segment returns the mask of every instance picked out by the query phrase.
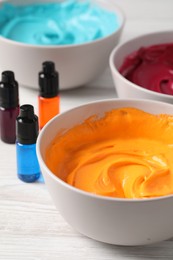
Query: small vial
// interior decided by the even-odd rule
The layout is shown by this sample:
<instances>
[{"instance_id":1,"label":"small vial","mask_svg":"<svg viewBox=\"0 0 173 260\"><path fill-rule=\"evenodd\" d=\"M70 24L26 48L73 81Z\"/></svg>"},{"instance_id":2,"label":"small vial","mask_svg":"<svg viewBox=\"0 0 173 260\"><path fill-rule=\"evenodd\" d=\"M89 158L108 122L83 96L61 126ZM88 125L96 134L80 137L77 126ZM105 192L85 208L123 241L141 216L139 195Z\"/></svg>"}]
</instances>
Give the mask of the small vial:
<instances>
[{"instance_id":1,"label":"small vial","mask_svg":"<svg viewBox=\"0 0 173 260\"><path fill-rule=\"evenodd\" d=\"M50 61L47 61L42 64L43 69L39 74L39 92L38 101L39 121L39 128L42 129L45 124L56 115L59 113L60 100L59 93L59 76L57 71L55 71L55 67L54 63Z\"/></svg>"},{"instance_id":2,"label":"small vial","mask_svg":"<svg viewBox=\"0 0 173 260\"><path fill-rule=\"evenodd\" d=\"M15 79L14 73L11 71L6 71L2 72L2 78L0 84L0 130L1 140L6 143L13 144L15 143L16 139L16 119L19 113L19 100L18 87L18 83Z\"/></svg>"},{"instance_id":3,"label":"small vial","mask_svg":"<svg viewBox=\"0 0 173 260\"><path fill-rule=\"evenodd\" d=\"M40 176L40 169L36 153L36 142L38 134L38 118L34 113L34 109L32 105L25 104L27 105L21 105L19 115L16 120L16 128L17 140L16 144L17 164L17 172L18 176L22 181L30 183L31 182L35 182Z\"/></svg>"}]
</instances>

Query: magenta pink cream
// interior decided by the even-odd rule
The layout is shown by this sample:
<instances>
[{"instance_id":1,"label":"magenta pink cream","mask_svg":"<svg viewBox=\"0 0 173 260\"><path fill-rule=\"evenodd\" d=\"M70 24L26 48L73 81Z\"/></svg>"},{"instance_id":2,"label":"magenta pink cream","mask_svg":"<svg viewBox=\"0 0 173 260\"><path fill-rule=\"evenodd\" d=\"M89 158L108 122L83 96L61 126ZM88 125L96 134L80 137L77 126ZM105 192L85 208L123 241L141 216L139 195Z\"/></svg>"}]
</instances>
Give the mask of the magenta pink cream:
<instances>
[{"instance_id":1,"label":"magenta pink cream","mask_svg":"<svg viewBox=\"0 0 173 260\"><path fill-rule=\"evenodd\" d=\"M126 78L137 85L150 90L160 93L171 95L173 95L173 43L154 45L146 47L142 47L138 50L132 53L126 57L120 69L120 73Z\"/></svg>"},{"instance_id":2,"label":"magenta pink cream","mask_svg":"<svg viewBox=\"0 0 173 260\"><path fill-rule=\"evenodd\" d=\"M0 132L1 140L6 143L15 143L16 139L16 119L19 113L19 105L18 84L16 80L15 81L14 73L11 71L5 71L3 72L2 73L2 78L0 84Z\"/></svg>"}]
</instances>

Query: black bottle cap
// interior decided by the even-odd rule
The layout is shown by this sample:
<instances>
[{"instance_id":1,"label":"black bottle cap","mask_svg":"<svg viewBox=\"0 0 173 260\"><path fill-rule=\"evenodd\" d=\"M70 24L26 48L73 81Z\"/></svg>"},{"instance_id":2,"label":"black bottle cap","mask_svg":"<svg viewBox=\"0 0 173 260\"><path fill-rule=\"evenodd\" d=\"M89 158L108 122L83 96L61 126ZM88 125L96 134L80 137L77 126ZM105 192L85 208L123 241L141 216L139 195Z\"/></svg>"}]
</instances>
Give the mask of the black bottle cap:
<instances>
[{"instance_id":1,"label":"black bottle cap","mask_svg":"<svg viewBox=\"0 0 173 260\"><path fill-rule=\"evenodd\" d=\"M38 134L38 118L34 113L34 109L32 105L26 104L27 105L23 105L20 107L20 111L19 115L16 120L16 131L17 141L22 144L32 144L36 143L37 138Z\"/></svg>"},{"instance_id":2,"label":"black bottle cap","mask_svg":"<svg viewBox=\"0 0 173 260\"><path fill-rule=\"evenodd\" d=\"M2 76L0 84L0 106L7 109L10 108L14 108L18 106L19 104L19 98L18 87L18 83L15 79L14 73L11 71L4 71L3 73L2 71Z\"/></svg>"},{"instance_id":3,"label":"black bottle cap","mask_svg":"<svg viewBox=\"0 0 173 260\"><path fill-rule=\"evenodd\" d=\"M50 98L57 96L59 93L59 77L58 73L55 69L55 65L53 62L49 61L45 61L44 63L43 61L42 68L43 69L40 73L39 71L39 94L41 97Z\"/></svg>"}]
</instances>

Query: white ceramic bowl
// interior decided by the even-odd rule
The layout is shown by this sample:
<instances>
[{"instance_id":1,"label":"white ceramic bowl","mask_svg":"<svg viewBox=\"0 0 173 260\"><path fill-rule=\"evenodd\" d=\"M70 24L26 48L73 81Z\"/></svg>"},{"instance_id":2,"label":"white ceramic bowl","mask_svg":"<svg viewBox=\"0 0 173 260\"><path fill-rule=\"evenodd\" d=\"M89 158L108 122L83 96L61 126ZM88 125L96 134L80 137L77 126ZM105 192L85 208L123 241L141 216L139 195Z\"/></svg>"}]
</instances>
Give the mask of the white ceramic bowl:
<instances>
[{"instance_id":1,"label":"white ceramic bowl","mask_svg":"<svg viewBox=\"0 0 173 260\"><path fill-rule=\"evenodd\" d=\"M108 36L89 43L61 46L40 46L24 44L1 37L0 38L0 70L11 70L15 72L16 78L20 84L29 87L38 88L38 73L42 67L42 62L49 60L53 61L60 75L60 89L67 89L82 86L88 83L98 77L108 65L109 61L109 56L114 46L118 43L124 26L125 18L123 13L116 5L113 0L92 0L102 7L116 13L121 24L118 30ZM13 4L25 4L39 2L48 2L48 0L8 0L8 2L13 2ZM57 2L61 0L51 0Z\"/></svg>"},{"instance_id":2,"label":"white ceramic bowl","mask_svg":"<svg viewBox=\"0 0 173 260\"><path fill-rule=\"evenodd\" d=\"M123 76L120 74L119 69L123 63L124 60L128 55L141 47L150 46L156 44L169 43L173 43L173 31L161 31L163 32L158 32L146 34L132 39L122 44L120 44L113 49L110 58L109 62L115 87L118 97L123 98L135 98L150 99L171 103L173 103L173 96L165 94L158 93L150 90L148 90L133 83L128 80Z\"/></svg>"},{"instance_id":3,"label":"white ceramic bowl","mask_svg":"<svg viewBox=\"0 0 173 260\"><path fill-rule=\"evenodd\" d=\"M127 107L135 107L154 114L163 113L171 114L173 110L173 105L156 101L146 100L127 100L115 99L113 100L104 100L86 104L72 109L53 118L42 130L38 138L37 145L37 155L47 188L57 208L67 222L74 228L85 235L96 240L112 244L123 245L141 245L148 244L168 239L173 237L173 227L172 223L173 215L173 196L162 197L147 199L120 199L94 195L75 188L69 185L54 175L48 168L45 163L45 153L46 149L57 134L63 129L68 129L81 122L85 119L94 114L102 115L106 112L114 108Z\"/></svg>"}]
</instances>

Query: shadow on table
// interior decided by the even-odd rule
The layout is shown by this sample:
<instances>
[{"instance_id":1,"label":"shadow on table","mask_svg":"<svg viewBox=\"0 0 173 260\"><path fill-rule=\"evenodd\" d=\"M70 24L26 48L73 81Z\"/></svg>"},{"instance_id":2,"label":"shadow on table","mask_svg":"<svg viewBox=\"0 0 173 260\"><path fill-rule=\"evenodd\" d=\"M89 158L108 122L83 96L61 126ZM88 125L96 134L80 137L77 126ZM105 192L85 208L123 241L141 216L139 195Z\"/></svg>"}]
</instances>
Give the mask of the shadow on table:
<instances>
[{"instance_id":1,"label":"shadow on table","mask_svg":"<svg viewBox=\"0 0 173 260\"><path fill-rule=\"evenodd\" d=\"M134 259L134 260L138 259L142 260L143 259L173 259L173 238L162 242L150 244L151 245L139 246L119 246L107 244L104 244L104 251L107 250L107 254L112 256L112 255L122 256L123 260L125 258L130 259ZM102 245L103 243L100 242ZM98 243L100 243L99 242L95 242Z\"/></svg>"}]
</instances>

